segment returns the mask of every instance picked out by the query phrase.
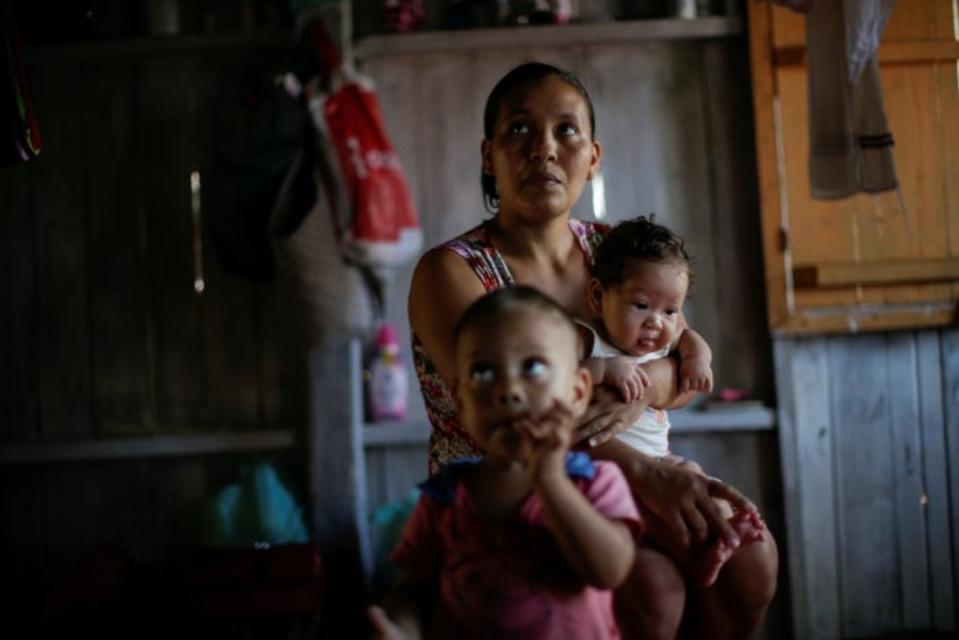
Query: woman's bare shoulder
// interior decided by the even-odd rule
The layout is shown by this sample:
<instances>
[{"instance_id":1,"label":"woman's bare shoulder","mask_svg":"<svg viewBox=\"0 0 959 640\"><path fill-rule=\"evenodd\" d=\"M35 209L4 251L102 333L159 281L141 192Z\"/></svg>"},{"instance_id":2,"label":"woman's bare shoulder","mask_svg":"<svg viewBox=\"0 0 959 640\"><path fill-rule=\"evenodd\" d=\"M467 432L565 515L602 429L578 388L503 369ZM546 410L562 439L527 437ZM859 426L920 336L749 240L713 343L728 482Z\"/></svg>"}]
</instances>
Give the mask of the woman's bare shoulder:
<instances>
[{"instance_id":1,"label":"woman's bare shoulder","mask_svg":"<svg viewBox=\"0 0 959 640\"><path fill-rule=\"evenodd\" d=\"M411 320L421 311L425 311L432 315L441 314L453 317L454 322L470 303L483 295L485 291L481 282L472 269L462 257L441 245L428 250L418 261L412 277L409 300Z\"/></svg>"}]
</instances>

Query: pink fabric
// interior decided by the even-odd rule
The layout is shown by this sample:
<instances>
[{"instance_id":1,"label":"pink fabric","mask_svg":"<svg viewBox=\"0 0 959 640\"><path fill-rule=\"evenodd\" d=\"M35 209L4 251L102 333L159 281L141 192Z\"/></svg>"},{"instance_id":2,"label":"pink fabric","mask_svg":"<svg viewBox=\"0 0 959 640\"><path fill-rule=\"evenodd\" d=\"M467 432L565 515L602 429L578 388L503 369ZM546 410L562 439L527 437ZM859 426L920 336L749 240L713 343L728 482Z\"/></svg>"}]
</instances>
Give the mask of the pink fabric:
<instances>
[{"instance_id":1,"label":"pink fabric","mask_svg":"<svg viewBox=\"0 0 959 640\"><path fill-rule=\"evenodd\" d=\"M607 639L620 637L613 613L611 591L586 586L573 572L546 524L541 501L534 495L527 499L515 517L503 522L493 523L481 520L463 484L456 480L451 502L445 503L423 493L390 559L396 566L420 578L439 582L440 598L432 635L439 638ZM593 478L572 477L594 508L607 517L626 522L638 537L643 525L621 470L614 463L597 461Z\"/></svg>"}]
</instances>

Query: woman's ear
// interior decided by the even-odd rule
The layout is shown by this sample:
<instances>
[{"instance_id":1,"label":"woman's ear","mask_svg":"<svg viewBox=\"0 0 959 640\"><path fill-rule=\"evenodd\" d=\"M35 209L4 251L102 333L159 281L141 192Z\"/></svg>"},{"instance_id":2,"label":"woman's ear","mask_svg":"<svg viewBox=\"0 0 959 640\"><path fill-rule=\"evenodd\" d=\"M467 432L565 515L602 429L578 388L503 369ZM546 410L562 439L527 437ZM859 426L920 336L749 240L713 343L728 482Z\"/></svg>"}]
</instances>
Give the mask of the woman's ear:
<instances>
[{"instance_id":1,"label":"woman's ear","mask_svg":"<svg viewBox=\"0 0 959 640\"><path fill-rule=\"evenodd\" d=\"M587 287L587 295L590 308L593 313L597 316L601 315L602 311L602 302L604 291L603 286L597 278L591 277Z\"/></svg>"},{"instance_id":2,"label":"woman's ear","mask_svg":"<svg viewBox=\"0 0 959 640\"><path fill-rule=\"evenodd\" d=\"M487 175L492 176L494 175L492 158L492 146L490 141L484 138L481 144L481 160L482 172Z\"/></svg>"},{"instance_id":3,"label":"woman's ear","mask_svg":"<svg viewBox=\"0 0 959 640\"><path fill-rule=\"evenodd\" d=\"M591 180L599 174L601 166L601 146L599 142L593 141L593 153L588 174L588 180Z\"/></svg>"}]
</instances>

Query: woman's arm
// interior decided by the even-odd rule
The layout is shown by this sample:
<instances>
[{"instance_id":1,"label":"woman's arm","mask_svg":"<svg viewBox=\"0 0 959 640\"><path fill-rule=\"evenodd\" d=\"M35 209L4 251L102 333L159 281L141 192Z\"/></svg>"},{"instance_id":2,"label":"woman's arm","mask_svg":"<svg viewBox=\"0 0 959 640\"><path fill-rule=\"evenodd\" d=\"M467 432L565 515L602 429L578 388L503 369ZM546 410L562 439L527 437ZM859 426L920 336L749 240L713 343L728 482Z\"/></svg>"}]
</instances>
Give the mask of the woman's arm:
<instances>
[{"instance_id":1,"label":"woman's arm","mask_svg":"<svg viewBox=\"0 0 959 640\"><path fill-rule=\"evenodd\" d=\"M618 464L625 475L635 498L667 524L674 534L678 543L685 549L693 539L702 543L711 531L722 537L727 544L734 548L739 546L738 536L724 517L713 498L721 498L730 502L734 509L756 511L756 507L736 489L716 479L658 461L642 454L623 442L615 439L590 451L594 457L613 461Z\"/></svg>"},{"instance_id":2,"label":"woman's arm","mask_svg":"<svg viewBox=\"0 0 959 640\"><path fill-rule=\"evenodd\" d=\"M598 446L612 439L635 422L648 406L663 409L677 408L685 405L695 396L696 392L679 393L677 389L678 365L674 358L663 358L643 365L641 365L649 381L649 386L645 388L642 399L627 404L614 391L602 386L595 387L592 402L583 416L574 436L574 442L585 443L592 447Z\"/></svg>"},{"instance_id":3,"label":"woman's arm","mask_svg":"<svg viewBox=\"0 0 959 640\"><path fill-rule=\"evenodd\" d=\"M486 293L482 284L467 264L460 256L445 248L437 247L424 254L419 261L412 277L408 307L410 326L422 342L427 353L440 375L450 388L455 380L455 349L453 334L456 324L468 306Z\"/></svg>"}]
</instances>

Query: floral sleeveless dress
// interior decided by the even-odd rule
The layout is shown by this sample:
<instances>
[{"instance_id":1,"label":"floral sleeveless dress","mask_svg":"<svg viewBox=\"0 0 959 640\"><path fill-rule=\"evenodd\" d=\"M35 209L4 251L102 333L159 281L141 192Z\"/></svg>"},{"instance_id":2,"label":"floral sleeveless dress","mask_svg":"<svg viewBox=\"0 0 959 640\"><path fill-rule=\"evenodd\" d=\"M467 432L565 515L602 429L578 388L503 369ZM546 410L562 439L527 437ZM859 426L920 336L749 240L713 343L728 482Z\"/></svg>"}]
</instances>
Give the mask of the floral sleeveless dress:
<instances>
[{"instance_id":1,"label":"floral sleeveless dress","mask_svg":"<svg viewBox=\"0 0 959 640\"><path fill-rule=\"evenodd\" d=\"M425 351L422 343L414 331L412 335L412 350L414 365L424 399L428 417L432 427L429 448L429 471L431 475L444 465L459 458L481 455L482 451L469 435L462 429L454 400L446 384ZM447 242L442 246L460 255L477 275L487 292L512 285L515 281L505 261L490 241L486 221L477 227ZM569 225L588 264L592 266L594 250L608 230L608 225L571 219Z\"/></svg>"}]
</instances>

